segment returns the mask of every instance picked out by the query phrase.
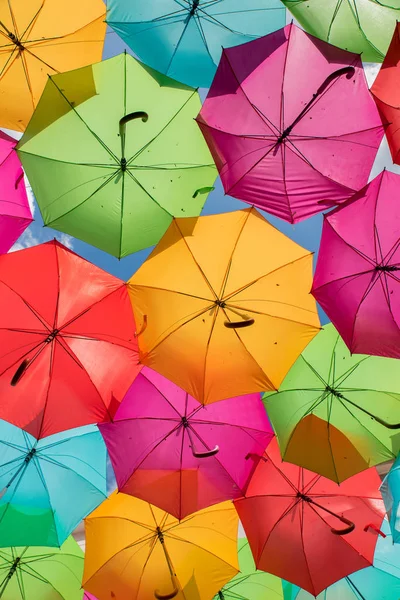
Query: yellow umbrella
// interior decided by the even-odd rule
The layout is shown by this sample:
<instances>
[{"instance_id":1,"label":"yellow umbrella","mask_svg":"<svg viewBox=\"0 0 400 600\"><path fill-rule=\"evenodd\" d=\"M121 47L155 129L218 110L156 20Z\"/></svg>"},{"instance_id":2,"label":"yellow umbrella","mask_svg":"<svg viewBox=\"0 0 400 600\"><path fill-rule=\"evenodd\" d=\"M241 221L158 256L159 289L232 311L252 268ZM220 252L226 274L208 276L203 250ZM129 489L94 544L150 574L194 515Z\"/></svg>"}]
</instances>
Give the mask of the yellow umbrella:
<instances>
[{"instance_id":1,"label":"yellow umbrella","mask_svg":"<svg viewBox=\"0 0 400 600\"><path fill-rule=\"evenodd\" d=\"M204 404L243 394L277 389L291 366L320 328L315 302L309 293L312 280L312 254L289 239L267 222L254 208L231 213L175 220L148 259L129 281L129 291L135 315L141 362L164 375Z\"/></svg>"},{"instance_id":2,"label":"yellow umbrella","mask_svg":"<svg viewBox=\"0 0 400 600\"><path fill-rule=\"evenodd\" d=\"M201 600L210 599L238 572L237 545L238 518L232 502L225 502L192 514L181 521L150 504L122 493L115 493L85 519L86 549L83 588L98 597L122 600L148 600L154 597L164 599L175 597L179 600Z\"/></svg>"},{"instance_id":3,"label":"yellow umbrella","mask_svg":"<svg viewBox=\"0 0 400 600\"><path fill-rule=\"evenodd\" d=\"M38 101L50 74L71 70L101 60L106 27L105 20L105 6L102 0L2 0L0 4L0 127L24 131Z\"/></svg>"}]
</instances>

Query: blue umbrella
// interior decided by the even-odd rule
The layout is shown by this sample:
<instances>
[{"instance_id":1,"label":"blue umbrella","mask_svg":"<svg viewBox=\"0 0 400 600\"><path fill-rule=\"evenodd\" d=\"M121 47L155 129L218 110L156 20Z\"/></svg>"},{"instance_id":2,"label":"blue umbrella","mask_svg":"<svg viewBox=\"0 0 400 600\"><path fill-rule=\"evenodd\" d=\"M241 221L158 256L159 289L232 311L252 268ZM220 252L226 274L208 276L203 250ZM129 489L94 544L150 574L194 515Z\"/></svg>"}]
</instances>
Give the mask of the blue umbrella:
<instances>
[{"instance_id":1,"label":"blue umbrella","mask_svg":"<svg viewBox=\"0 0 400 600\"><path fill-rule=\"evenodd\" d=\"M221 53L221 48L241 44L267 34L284 26L286 21L285 7L279 0L137 0L109 0L108 5L107 23L114 29L140 59L153 68L171 77L194 87L210 87Z\"/></svg>"},{"instance_id":2,"label":"blue umbrella","mask_svg":"<svg viewBox=\"0 0 400 600\"><path fill-rule=\"evenodd\" d=\"M395 543L400 543L400 454L396 459L390 470L386 476L380 488L384 502L389 521L392 536Z\"/></svg>"},{"instance_id":3,"label":"blue umbrella","mask_svg":"<svg viewBox=\"0 0 400 600\"><path fill-rule=\"evenodd\" d=\"M81 427L37 440L25 431L4 421L0 421L0 547L17 546L60 546L81 520L107 497L107 451L101 435L96 426Z\"/></svg>"},{"instance_id":4,"label":"blue umbrella","mask_svg":"<svg viewBox=\"0 0 400 600\"><path fill-rule=\"evenodd\" d=\"M381 534L371 529L368 535L380 535L376 547L373 566L357 571L333 584L317 596L317 600L398 600L400 596L400 546L394 545L389 525L385 520L381 527ZM313 600L314 596L302 589L292 584L286 583L283 587L285 600Z\"/></svg>"}]
</instances>

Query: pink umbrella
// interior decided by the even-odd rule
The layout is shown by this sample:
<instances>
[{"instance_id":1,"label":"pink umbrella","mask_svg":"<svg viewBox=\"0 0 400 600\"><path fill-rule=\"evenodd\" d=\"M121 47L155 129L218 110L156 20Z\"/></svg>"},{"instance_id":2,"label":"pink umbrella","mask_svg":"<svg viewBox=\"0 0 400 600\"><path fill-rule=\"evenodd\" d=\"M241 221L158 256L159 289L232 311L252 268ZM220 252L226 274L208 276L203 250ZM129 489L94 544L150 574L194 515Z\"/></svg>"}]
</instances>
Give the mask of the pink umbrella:
<instances>
[{"instance_id":1,"label":"pink umbrella","mask_svg":"<svg viewBox=\"0 0 400 600\"><path fill-rule=\"evenodd\" d=\"M33 220L26 193L24 182L24 174L18 157L15 148L17 141L0 130L0 253L2 254L7 252L26 228Z\"/></svg>"},{"instance_id":2,"label":"pink umbrella","mask_svg":"<svg viewBox=\"0 0 400 600\"><path fill-rule=\"evenodd\" d=\"M98 600L93 595L88 592L85 591L83 597L83 599L81 600Z\"/></svg>"},{"instance_id":3,"label":"pink umbrella","mask_svg":"<svg viewBox=\"0 0 400 600\"><path fill-rule=\"evenodd\" d=\"M384 171L341 207L325 216L318 260L312 292L339 332L352 353L358 353L400 358L400 220L399 201L400 175Z\"/></svg>"},{"instance_id":4,"label":"pink umbrella","mask_svg":"<svg viewBox=\"0 0 400 600\"><path fill-rule=\"evenodd\" d=\"M288 26L264 37L236 47L225 49L209 93L197 119L220 173L225 192L293 223L319 212L331 205L343 201L366 184L384 131L376 106L368 90L360 56L337 48L306 33L294 25Z\"/></svg>"},{"instance_id":5,"label":"pink umbrella","mask_svg":"<svg viewBox=\"0 0 400 600\"><path fill-rule=\"evenodd\" d=\"M180 519L205 507L227 500L242 497L258 460L274 435L259 394L246 395L203 406L179 387L151 369L145 367L138 376L127 393L114 418L114 422L99 427L107 446L120 491L133 495L157 506Z\"/></svg>"}]
</instances>

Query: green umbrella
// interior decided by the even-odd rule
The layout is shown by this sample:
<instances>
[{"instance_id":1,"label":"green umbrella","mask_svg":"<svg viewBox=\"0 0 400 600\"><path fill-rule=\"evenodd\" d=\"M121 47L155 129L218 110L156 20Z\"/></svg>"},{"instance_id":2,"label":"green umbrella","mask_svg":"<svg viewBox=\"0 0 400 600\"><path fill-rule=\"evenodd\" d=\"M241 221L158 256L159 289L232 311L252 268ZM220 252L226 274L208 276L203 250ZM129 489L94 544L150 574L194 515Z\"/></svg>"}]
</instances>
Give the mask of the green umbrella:
<instances>
[{"instance_id":1,"label":"green umbrella","mask_svg":"<svg viewBox=\"0 0 400 600\"><path fill-rule=\"evenodd\" d=\"M82 551L73 538L69 537L59 549L43 547L29 547L1 548L0 553L0 599L5 600L81 600L83 593L81 586L84 559Z\"/></svg>"},{"instance_id":2,"label":"green umbrella","mask_svg":"<svg viewBox=\"0 0 400 600\"><path fill-rule=\"evenodd\" d=\"M359 355L352 355L331 323L315 337L292 367L278 391L264 394L263 401L277 435L283 459L320 474L338 483L367 468L395 458L400 450L400 362L396 359Z\"/></svg>"},{"instance_id":3,"label":"green umbrella","mask_svg":"<svg viewBox=\"0 0 400 600\"><path fill-rule=\"evenodd\" d=\"M202 106L197 91L147 67L129 55L122 54L116 57L84 68L50 77L34 114L18 147L18 151L41 211L45 225L74 236L119 258L157 243L168 227L173 217L198 216L218 174L205 141L194 119Z\"/></svg>"},{"instance_id":4,"label":"green umbrella","mask_svg":"<svg viewBox=\"0 0 400 600\"><path fill-rule=\"evenodd\" d=\"M213 600L283 600L283 587L284 582L279 578L273 575L260 570L256 570L254 560L248 542L246 538L239 538L238 543L238 553L240 572L227 583L218 593Z\"/></svg>"},{"instance_id":5,"label":"green umbrella","mask_svg":"<svg viewBox=\"0 0 400 600\"><path fill-rule=\"evenodd\" d=\"M369 62L382 62L392 37L396 24L396 20L400 20L400 0L281 0L306 31L341 48L357 53L362 53L362 60Z\"/></svg>"}]
</instances>

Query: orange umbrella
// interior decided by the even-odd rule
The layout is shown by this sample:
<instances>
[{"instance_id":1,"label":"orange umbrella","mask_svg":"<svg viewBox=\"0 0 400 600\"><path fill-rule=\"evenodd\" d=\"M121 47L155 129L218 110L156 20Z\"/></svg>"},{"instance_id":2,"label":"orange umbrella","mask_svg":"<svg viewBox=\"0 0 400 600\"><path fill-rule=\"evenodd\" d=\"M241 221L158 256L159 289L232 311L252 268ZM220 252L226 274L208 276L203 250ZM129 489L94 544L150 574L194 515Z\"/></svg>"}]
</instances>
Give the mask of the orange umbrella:
<instances>
[{"instance_id":1,"label":"orange umbrella","mask_svg":"<svg viewBox=\"0 0 400 600\"><path fill-rule=\"evenodd\" d=\"M289 239L267 222L256 209L251 208L231 213L175 220L148 259L129 281L129 291L136 319L141 362L161 373L204 404L243 394L276 389L297 357L320 329L315 302L309 293L312 277L312 254Z\"/></svg>"},{"instance_id":2,"label":"orange umbrella","mask_svg":"<svg viewBox=\"0 0 400 600\"><path fill-rule=\"evenodd\" d=\"M74 69L101 60L106 27L105 20L105 6L102 0L4 0L0 6L0 127L24 131L43 90L49 75Z\"/></svg>"},{"instance_id":3,"label":"orange umbrella","mask_svg":"<svg viewBox=\"0 0 400 600\"><path fill-rule=\"evenodd\" d=\"M123 600L148 600L152 598L186 600L211 599L238 571L237 542L238 518L232 502L225 502L195 513L180 521L171 515L143 501L121 493L115 493L85 519L86 549L83 588L100 598Z\"/></svg>"}]
</instances>

